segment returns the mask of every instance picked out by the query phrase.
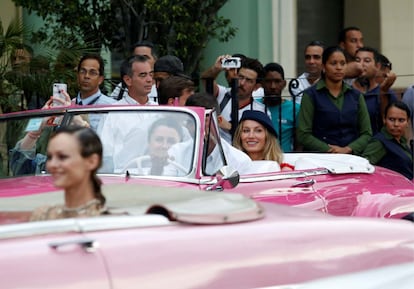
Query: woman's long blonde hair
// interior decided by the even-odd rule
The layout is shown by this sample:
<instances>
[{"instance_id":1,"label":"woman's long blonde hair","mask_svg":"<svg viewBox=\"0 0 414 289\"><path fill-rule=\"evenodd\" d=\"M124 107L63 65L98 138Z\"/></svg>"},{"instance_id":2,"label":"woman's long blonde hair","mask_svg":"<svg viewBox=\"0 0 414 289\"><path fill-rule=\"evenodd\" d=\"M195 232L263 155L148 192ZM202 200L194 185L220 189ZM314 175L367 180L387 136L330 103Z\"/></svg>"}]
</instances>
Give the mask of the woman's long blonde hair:
<instances>
[{"instance_id":1,"label":"woman's long blonde hair","mask_svg":"<svg viewBox=\"0 0 414 289\"><path fill-rule=\"evenodd\" d=\"M283 162L283 153L276 136L272 135L266 127L262 125L265 131L265 144L263 152L263 156L262 160L269 160L278 162L279 164ZM236 129L233 140L233 146L238 149L248 154L246 150L242 146L241 136L243 125L245 120L241 121Z\"/></svg>"}]
</instances>

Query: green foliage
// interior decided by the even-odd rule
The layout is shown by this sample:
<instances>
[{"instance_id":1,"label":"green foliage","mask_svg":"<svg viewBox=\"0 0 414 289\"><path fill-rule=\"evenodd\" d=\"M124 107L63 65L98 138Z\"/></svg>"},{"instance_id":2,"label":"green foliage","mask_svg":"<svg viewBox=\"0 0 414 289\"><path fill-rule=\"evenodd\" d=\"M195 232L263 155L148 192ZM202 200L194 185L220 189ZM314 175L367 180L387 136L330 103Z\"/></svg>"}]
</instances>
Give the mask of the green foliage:
<instances>
[{"instance_id":1,"label":"green foliage","mask_svg":"<svg viewBox=\"0 0 414 289\"><path fill-rule=\"evenodd\" d=\"M173 1L163 0L147 0L145 6L148 12L149 39L158 44L160 54L174 54L180 57L183 61L186 69L188 73L195 71L201 59L203 50L210 39L215 38L221 41L227 41L236 35L236 28L230 26L230 20L217 15L218 11L228 0L212 0L208 1L202 0Z\"/></svg>"},{"instance_id":2,"label":"green foliage","mask_svg":"<svg viewBox=\"0 0 414 289\"><path fill-rule=\"evenodd\" d=\"M202 57L202 52L209 40L215 38L225 42L235 36L237 29L231 26L230 20L218 16L217 12L228 0L77 0L12 0L17 4L27 8L29 12L37 13L46 23L45 27L33 34L32 41L47 43L57 42L61 47L75 42L81 45L87 43L97 50L103 47L108 47L111 51L120 52L125 56L129 55L131 47L136 41L146 39L157 44L159 55L173 54L181 58L188 74L195 71Z\"/></svg>"},{"instance_id":3,"label":"green foliage","mask_svg":"<svg viewBox=\"0 0 414 289\"><path fill-rule=\"evenodd\" d=\"M6 76L11 65L11 55L17 47L25 46L22 43L22 39L27 33L28 29L18 19L12 20L6 30L4 28L2 22L0 18L0 113L10 111L16 110L18 106L18 100L8 96L18 94L21 89L13 85L6 80Z\"/></svg>"},{"instance_id":4,"label":"green foliage","mask_svg":"<svg viewBox=\"0 0 414 289\"><path fill-rule=\"evenodd\" d=\"M31 13L35 13L42 18L46 25L39 30L33 33L32 41L49 45L64 46L70 44L82 44L86 43L90 44L95 51L99 52L102 46L107 46L110 44L112 35L111 30L116 29L115 23L111 20L113 15L108 1L96 0L68 0L64 1L58 0L13 0L15 4L24 7Z\"/></svg>"},{"instance_id":5,"label":"green foliage","mask_svg":"<svg viewBox=\"0 0 414 289\"><path fill-rule=\"evenodd\" d=\"M27 33L27 28L17 19L12 20L5 32L4 30L2 22L0 18L0 75L3 76L5 72L8 68L10 64L10 56L12 52L17 46L22 45L22 40Z\"/></svg>"},{"instance_id":6,"label":"green foliage","mask_svg":"<svg viewBox=\"0 0 414 289\"><path fill-rule=\"evenodd\" d=\"M86 47L79 45L77 41L66 37L67 42L64 46L58 42L51 43L49 47L42 50L43 55L34 55L29 62L12 65L11 61L14 55L15 50L23 48L31 52L32 50L30 46L23 43L23 39L28 39L31 34L31 30L27 26L23 25L21 20L15 18L5 30L0 19L0 113L10 112L28 108L40 108L46 100L50 97L52 90L52 83L57 82L63 82L68 84L68 91L70 95L75 95L77 91L76 76L75 68L81 55L87 52L93 52L92 45L85 43Z\"/></svg>"}]
</instances>

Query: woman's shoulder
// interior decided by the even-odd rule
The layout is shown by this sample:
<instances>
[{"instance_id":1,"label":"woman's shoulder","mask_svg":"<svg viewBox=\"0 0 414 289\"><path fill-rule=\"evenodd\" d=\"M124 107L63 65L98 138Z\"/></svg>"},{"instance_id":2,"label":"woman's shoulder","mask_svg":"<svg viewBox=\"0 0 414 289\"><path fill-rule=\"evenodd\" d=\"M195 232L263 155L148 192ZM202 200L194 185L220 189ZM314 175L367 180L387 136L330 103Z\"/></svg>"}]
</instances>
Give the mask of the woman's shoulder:
<instances>
[{"instance_id":1,"label":"woman's shoulder","mask_svg":"<svg viewBox=\"0 0 414 289\"><path fill-rule=\"evenodd\" d=\"M71 208L67 208L63 205L46 206L40 207L34 210L30 218L30 221L35 221L52 220L68 218L87 217L92 217L101 215L106 213L107 209L106 207L102 205L100 201L94 198L93 200L80 207L72 209Z\"/></svg>"},{"instance_id":2,"label":"woman's shoulder","mask_svg":"<svg viewBox=\"0 0 414 289\"><path fill-rule=\"evenodd\" d=\"M350 84L344 81L343 82L343 88L344 94L349 94L353 95L358 98L364 98L364 96L362 92L361 92Z\"/></svg>"},{"instance_id":3,"label":"woman's shoulder","mask_svg":"<svg viewBox=\"0 0 414 289\"><path fill-rule=\"evenodd\" d=\"M30 219L30 221L40 221L47 220L58 219L62 218L63 206L61 205L56 205L52 206L44 206L36 208L32 213Z\"/></svg>"}]
</instances>

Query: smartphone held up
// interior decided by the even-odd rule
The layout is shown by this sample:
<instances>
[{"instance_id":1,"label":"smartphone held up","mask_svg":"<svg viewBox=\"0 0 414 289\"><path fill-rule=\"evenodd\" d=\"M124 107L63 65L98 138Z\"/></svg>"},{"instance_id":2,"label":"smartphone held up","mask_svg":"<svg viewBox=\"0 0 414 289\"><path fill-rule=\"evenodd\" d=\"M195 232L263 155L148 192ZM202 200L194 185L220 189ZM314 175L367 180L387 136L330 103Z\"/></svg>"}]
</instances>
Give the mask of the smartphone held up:
<instances>
[{"instance_id":1,"label":"smartphone held up","mask_svg":"<svg viewBox=\"0 0 414 289\"><path fill-rule=\"evenodd\" d=\"M241 59L238 57L230 57L228 58L223 58L221 62L223 68L229 68L227 69L234 68L240 68L241 66Z\"/></svg>"},{"instance_id":2,"label":"smartphone held up","mask_svg":"<svg viewBox=\"0 0 414 289\"><path fill-rule=\"evenodd\" d=\"M53 99L52 106L63 106L65 103L65 95L61 92L67 92L67 84L63 83L54 83L53 86ZM55 100L58 99L60 100ZM58 101L61 100L63 101Z\"/></svg>"}]
</instances>

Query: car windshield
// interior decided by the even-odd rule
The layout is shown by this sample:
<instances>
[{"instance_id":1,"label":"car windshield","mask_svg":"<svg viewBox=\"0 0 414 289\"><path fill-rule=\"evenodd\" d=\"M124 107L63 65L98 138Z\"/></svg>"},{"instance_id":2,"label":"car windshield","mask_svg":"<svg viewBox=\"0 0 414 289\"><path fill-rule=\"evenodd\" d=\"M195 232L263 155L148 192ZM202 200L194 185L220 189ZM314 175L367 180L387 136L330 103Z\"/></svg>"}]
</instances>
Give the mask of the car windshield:
<instances>
[{"instance_id":1,"label":"car windshield","mask_svg":"<svg viewBox=\"0 0 414 289\"><path fill-rule=\"evenodd\" d=\"M103 145L103 163L98 173L163 176L178 177L185 176L191 173L193 167L196 133L196 118L187 111L142 109L138 110L102 110L98 109L82 110L77 109L66 113L61 112L57 113L46 112L30 113L3 119L0 124L1 128L0 139L0 171L2 177L47 173L46 164L48 142L53 133L59 126L74 125L88 126L95 130L100 137Z\"/></svg>"}]
</instances>

